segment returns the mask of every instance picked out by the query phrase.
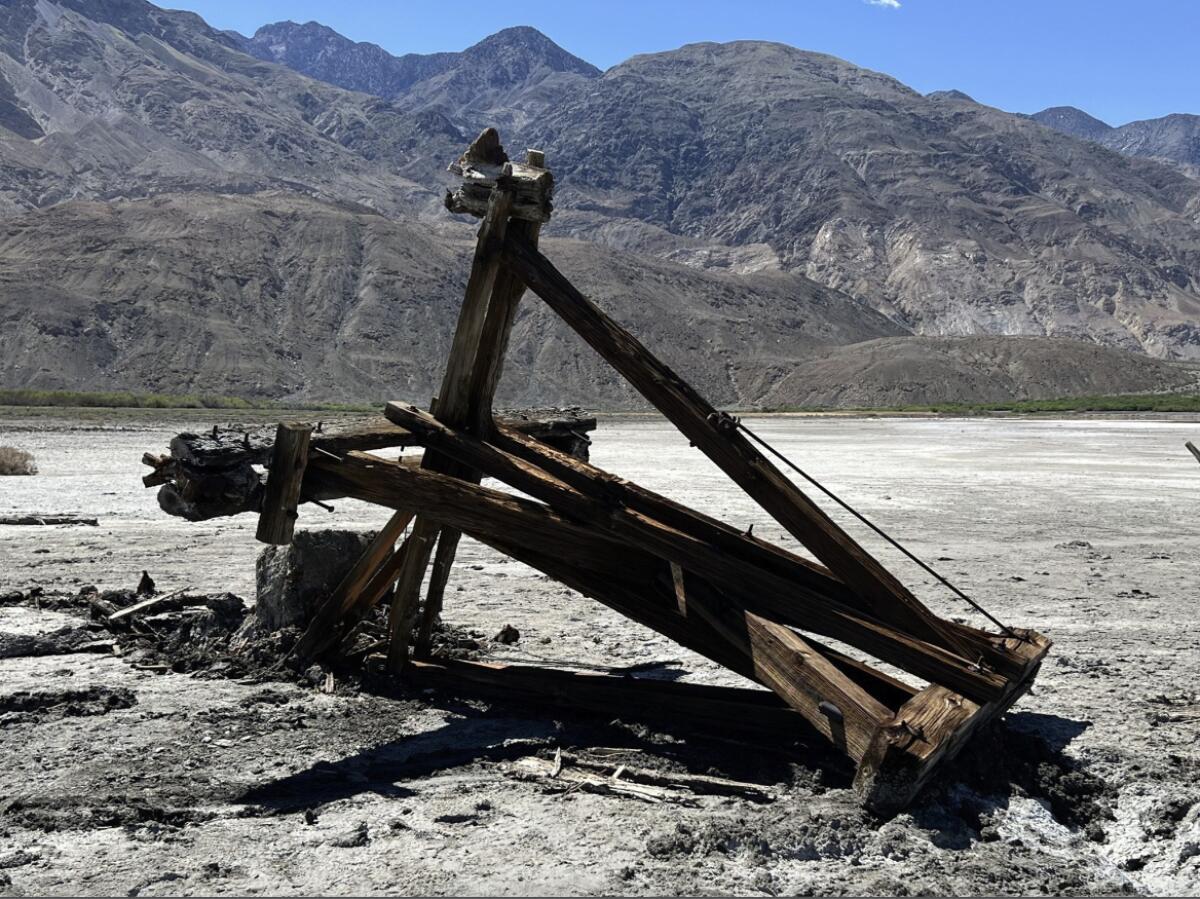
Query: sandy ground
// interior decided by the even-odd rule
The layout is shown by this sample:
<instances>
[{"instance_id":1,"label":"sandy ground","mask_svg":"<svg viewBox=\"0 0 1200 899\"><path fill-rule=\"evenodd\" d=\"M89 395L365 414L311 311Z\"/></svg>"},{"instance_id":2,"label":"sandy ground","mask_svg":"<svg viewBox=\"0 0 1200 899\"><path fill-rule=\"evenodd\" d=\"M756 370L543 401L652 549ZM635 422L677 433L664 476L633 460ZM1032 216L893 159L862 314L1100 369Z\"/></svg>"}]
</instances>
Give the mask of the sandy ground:
<instances>
[{"instance_id":1,"label":"sandy ground","mask_svg":"<svg viewBox=\"0 0 1200 899\"><path fill-rule=\"evenodd\" d=\"M1200 700L1197 696L1200 468L1182 447L1200 425L1181 421L805 418L748 419L752 426L1009 622L1041 630L1056 642L1035 689L911 809L887 823L872 819L853 803L848 770L817 748L739 745L737 721L718 739L433 694L322 693L289 683L259 684L139 671L109 652L0 659L0 890L15 894L795 894L1142 893L1196 895L1200 890ZM34 451L42 471L36 478L0 478L0 515L72 513L100 518L100 527L0 527L0 593L40 586L48 593L130 587L147 568L163 590L231 591L253 600L256 545L250 518L195 525L165 517L140 482L143 451L162 452L170 435L229 415L95 412L69 422L60 415L0 413L0 441ZM509 623L523 634L515 646L487 645L488 658L599 668L661 662L654 674L734 684L738 680L514 562L467 541L448 594L447 619L489 637ZM650 417L603 420L592 451L595 463L787 545L776 526L667 425ZM642 767L724 775L770 786L777 798L768 804L704 795L689 806L575 792L565 795L506 775L509 760L559 746L586 753L605 746ZM26 603L0 606L0 635L52 631L76 619ZM341 502L333 514L306 507L301 527L373 528L387 516L362 504ZM911 565L882 549L878 553L938 611L977 620Z\"/></svg>"}]
</instances>

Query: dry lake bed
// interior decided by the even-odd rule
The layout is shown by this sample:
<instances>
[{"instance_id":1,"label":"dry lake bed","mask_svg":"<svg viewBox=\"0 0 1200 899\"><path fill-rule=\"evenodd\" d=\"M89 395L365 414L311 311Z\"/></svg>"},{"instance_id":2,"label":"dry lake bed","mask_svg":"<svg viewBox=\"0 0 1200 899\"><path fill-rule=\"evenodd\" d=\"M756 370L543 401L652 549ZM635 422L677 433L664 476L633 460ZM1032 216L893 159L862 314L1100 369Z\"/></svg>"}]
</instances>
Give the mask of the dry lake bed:
<instances>
[{"instance_id":1,"label":"dry lake bed","mask_svg":"<svg viewBox=\"0 0 1200 899\"><path fill-rule=\"evenodd\" d=\"M817 748L741 744L736 720L721 734L687 735L625 722L420 692L312 689L290 681L258 682L137 669L112 651L30 656L11 650L0 666L0 894L748 894L1198 894L1200 888L1200 468L1182 444L1200 437L1200 422L1102 419L768 417L746 419L752 427L1008 622L1040 630L1056 642L1032 693L975 743L910 810L889 821L877 821L854 804L848 770ZM33 451L41 470L37 476L0 478L0 516L68 514L98 519L99 526L0 526L0 597L0 639L0 647L77 622L74 612L41 607L31 589L53 596L133 586L147 569L161 590L230 591L253 602L257 545L250 517L192 524L163 515L141 481L143 452L164 452L171 435L244 416L222 412L49 412L0 410L0 442ZM480 635L485 658L593 668L641 667L652 675L734 683L736 678L482 546L465 541L447 596L446 619ZM594 435L593 462L762 536L790 545L777 527L661 419L604 417ZM560 747L658 770L721 775L764 785L772 801L705 795L686 805L552 789L510 777L509 763L522 753ZM981 623L953 596L835 510L831 511L938 612ZM373 529L385 519L378 509L345 500L331 513L305 506L299 527ZM513 646L489 640L506 624L521 631Z\"/></svg>"}]
</instances>

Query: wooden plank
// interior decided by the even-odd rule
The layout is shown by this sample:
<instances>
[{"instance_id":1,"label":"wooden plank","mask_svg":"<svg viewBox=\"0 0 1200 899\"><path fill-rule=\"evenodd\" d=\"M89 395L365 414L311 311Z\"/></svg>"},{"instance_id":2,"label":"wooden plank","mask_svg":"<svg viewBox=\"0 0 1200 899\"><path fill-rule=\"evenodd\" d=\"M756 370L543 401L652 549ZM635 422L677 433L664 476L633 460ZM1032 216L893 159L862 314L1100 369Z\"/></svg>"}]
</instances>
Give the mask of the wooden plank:
<instances>
[{"instance_id":1,"label":"wooden plank","mask_svg":"<svg viewBox=\"0 0 1200 899\"><path fill-rule=\"evenodd\" d=\"M256 535L259 541L270 544L287 545L292 540L308 453L312 425L302 424L280 423L278 427Z\"/></svg>"},{"instance_id":2,"label":"wooden plank","mask_svg":"<svg viewBox=\"0 0 1200 899\"><path fill-rule=\"evenodd\" d=\"M419 509L422 514L477 537L487 534L545 541L546 552L563 552L577 564L589 564L580 552L587 544L620 548L597 560L602 567L634 548L627 542L630 522L637 522L645 548L692 571L713 577L722 591L749 611L787 624L795 620L803 588L751 567L730 564L710 547L679 532L670 531L636 513L616 509L613 515L620 525L602 536L594 529L543 505L427 471L412 470L361 454L350 454L341 464L314 459L310 466L321 482L354 497L394 508ZM803 629L842 640L914 674L985 699L1001 693L1008 682L962 658L861 615L833 601L817 596L803 605ZM524 489L554 490L587 515L590 501L566 488L529 481Z\"/></svg>"},{"instance_id":3,"label":"wooden plank","mask_svg":"<svg viewBox=\"0 0 1200 899\"><path fill-rule=\"evenodd\" d=\"M505 261L556 313L702 451L783 526L868 603L875 618L900 627L920 638L965 655L967 646L785 476L711 406L694 389L576 289L537 249L513 235L504 248Z\"/></svg>"}]
</instances>

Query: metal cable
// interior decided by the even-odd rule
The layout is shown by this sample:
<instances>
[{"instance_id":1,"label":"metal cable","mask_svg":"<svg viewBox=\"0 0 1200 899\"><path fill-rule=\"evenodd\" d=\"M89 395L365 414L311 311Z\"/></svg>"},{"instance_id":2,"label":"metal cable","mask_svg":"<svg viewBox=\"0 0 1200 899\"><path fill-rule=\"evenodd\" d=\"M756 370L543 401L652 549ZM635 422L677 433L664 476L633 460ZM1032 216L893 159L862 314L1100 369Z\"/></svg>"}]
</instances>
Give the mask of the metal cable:
<instances>
[{"instance_id":1,"label":"metal cable","mask_svg":"<svg viewBox=\"0 0 1200 899\"><path fill-rule=\"evenodd\" d=\"M1021 639L1020 635L1001 622L977 602L880 528L785 456L734 416L728 416L735 426L743 431L752 439L807 481L848 512L967 603L974 609L1011 637Z\"/></svg>"}]
</instances>

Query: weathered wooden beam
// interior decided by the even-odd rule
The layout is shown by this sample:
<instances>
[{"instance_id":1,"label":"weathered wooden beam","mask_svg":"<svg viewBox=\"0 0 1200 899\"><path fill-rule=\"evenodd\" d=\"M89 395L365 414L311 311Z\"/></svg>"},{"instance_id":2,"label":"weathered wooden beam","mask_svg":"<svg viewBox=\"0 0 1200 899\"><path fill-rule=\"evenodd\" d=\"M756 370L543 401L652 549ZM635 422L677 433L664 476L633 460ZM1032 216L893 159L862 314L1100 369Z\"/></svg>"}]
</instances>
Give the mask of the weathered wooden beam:
<instances>
[{"instance_id":1,"label":"weathered wooden beam","mask_svg":"<svg viewBox=\"0 0 1200 899\"><path fill-rule=\"evenodd\" d=\"M466 410L463 418L456 418L457 409L443 411L443 420L460 423L470 434L483 435L493 427L493 403L518 306L525 289L524 282L502 267L496 274L465 389ZM445 591L461 534L452 528L443 528L437 538L437 553L431 573L414 652L420 656L427 656L430 651L432 632L442 612ZM519 234L536 246L541 226L538 222L513 220L508 225L509 232ZM526 162L544 169L544 153L530 149ZM479 473L463 471L458 474L478 483Z\"/></svg>"},{"instance_id":2,"label":"weathered wooden beam","mask_svg":"<svg viewBox=\"0 0 1200 899\"><path fill-rule=\"evenodd\" d=\"M504 261L579 335L773 517L868 603L875 618L901 627L917 637L964 655L970 649L942 622L743 437L728 417L723 416L689 385L579 291L543 255L514 234L505 244Z\"/></svg>"},{"instance_id":3,"label":"weathered wooden beam","mask_svg":"<svg viewBox=\"0 0 1200 899\"><path fill-rule=\"evenodd\" d=\"M533 464L582 493L604 503L622 505L714 545L734 558L797 581L822 592L849 606L862 607L861 600L827 569L806 559L626 480L536 441L503 423L497 423L488 440L497 448Z\"/></svg>"},{"instance_id":4,"label":"weathered wooden beam","mask_svg":"<svg viewBox=\"0 0 1200 899\"><path fill-rule=\"evenodd\" d=\"M255 536L261 542L278 545L290 544L293 536L304 473L308 458L309 440L312 430L312 425L279 423L263 499L263 506Z\"/></svg>"},{"instance_id":5,"label":"weathered wooden beam","mask_svg":"<svg viewBox=\"0 0 1200 899\"><path fill-rule=\"evenodd\" d=\"M1042 635L1026 632L1032 635L1020 644L1018 651L1024 667L1024 675L1011 681L1007 690L997 699L982 705L938 685L930 686L901 706L894 718L882 725L859 764L854 783L854 790L864 805L882 815L891 815L907 806L938 769L955 755L973 734L1003 713L1029 689L1040 665L1052 643Z\"/></svg>"},{"instance_id":6,"label":"weathered wooden beam","mask_svg":"<svg viewBox=\"0 0 1200 899\"><path fill-rule=\"evenodd\" d=\"M159 486L158 503L166 513L195 522L247 512L261 513L266 479L254 466L268 464L274 449L276 427L249 430L216 428L204 434L182 433L171 441L171 456L143 455L143 462L154 470L142 480L147 487ZM309 454L340 457L349 452L420 445L418 438L382 417L349 427L329 427L310 435ZM506 426L557 449L580 452L579 436L596 429L595 417L548 417L540 415L513 415L502 419ZM330 500L338 497L307 489L301 494L301 502Z\"/></svg>"},{"instance_id":7,"label":"weathered wooden beam","mask_svg":"<svg viewBox=\"0 0 1200 899\"><path fill-rule=\"evenodd\" d=\"M204 433L183 432L171 440L169 458L144 454L143 463L157 470L170 460L193 471L211 471L231 469L245 464L265 465L270 462L274 449L277 425L250 429L216 427ZM328 424L310 434L310 452L340 456L353 451L363 451L420 445L412 434L388 421L385 417L379 416L349 425ZM586 434L596 429L597 423L593 416L564 417L560 414L513 414L499 419L505 426L561 449L570 446L574 432Z\"/></svg>"}]
</instances>

